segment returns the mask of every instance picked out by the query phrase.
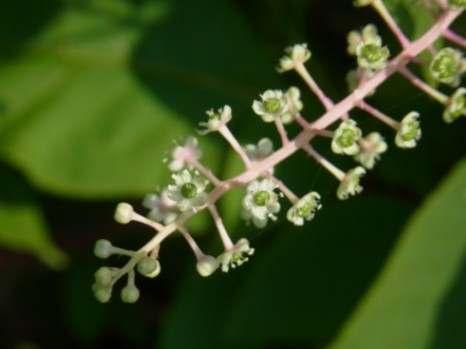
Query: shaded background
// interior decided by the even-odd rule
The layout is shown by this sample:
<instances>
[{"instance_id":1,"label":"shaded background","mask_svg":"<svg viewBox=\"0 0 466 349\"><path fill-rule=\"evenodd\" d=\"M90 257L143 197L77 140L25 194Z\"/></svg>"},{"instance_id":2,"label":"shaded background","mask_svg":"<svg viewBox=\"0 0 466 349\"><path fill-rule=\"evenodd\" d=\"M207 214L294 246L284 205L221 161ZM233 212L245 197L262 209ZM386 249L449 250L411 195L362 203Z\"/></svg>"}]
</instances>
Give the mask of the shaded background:
<instances>
[{"instance_id":1,"label":"shaded background","mask_svg":"<svg viewBox=\"0 0 466 349\"><path fill-rule=\"evenodd\" d=\"M116 203L128 200L142 213L141 198L157 185L167 185L170 174L162 162L174 140L181 141L205 118L205 110L229 104L234 109L231 127L241 143L256 143L260 137L274 135L273 126L263 124L251 111L251 103L265 90L297 85L303 90L304 114L309 119L318 117L323 109L294 74L277 75L274 68L285 46L306 41L314 54L307 66L324 91L336 102L347 94L345 76L356 64L346 53L346 33L375 22L394 53L399 48L370 8L354 9L350 1L141 0L24 0L0 3L0 239L0 347L4 348L99 348L106 344L118 348L323 348L335 343L335 348L466 348L466 322L464 245L466 183L464 165L434 195L431 207L424 202L466 152L464 119L448 126L441 121L442 108L398 77L391 78L370 102L398 120L414 108L421 113L423 138L416 150L398 150L392 145L380 164L363 179L364 194L341 203L335 198L337 182L303 154L298 154L275 171L299 195L315 189L321 193L324 207L314 221L297 230L281 218L260 232L238 220L240 193L234 193L221 200L220 208L233 238L248 237L257 252L240 270L203 279L195 272L195 259L183 240L176 236L165 242L161 251L162 274L155 280L137 279L142 298L134 305L120 303L117 284L111 303L103 305L94 300L90 287L94 273L101 265L122 265L119 257L103 262L92 255L94 241L107 237L117 246L137 249L152 236L150 229L133 224L123 227L112 221ZM217 134L200 139L205 163L224 179L241 171L240 163ZM411 1L387 1L409 36L418 36L433 20ZM190 228L205 250L216 256L222 250L211 222L205 215L192 221ZM393 133L366 115L353 113L365 133L378 129L391 144ZM352 160L330 154L328 140L317 141L315 147L344 170L354 166ZM408 332L395 347L390 334L390 319ZM399 280L383 273L388 258ZM454 26L466 35L464 16ZM364 345L353 338L372 338ZM415 211L415 223L404 227ZM298 132L297 126L290 126L290 135Z\"/></svg>"}]
</instances>

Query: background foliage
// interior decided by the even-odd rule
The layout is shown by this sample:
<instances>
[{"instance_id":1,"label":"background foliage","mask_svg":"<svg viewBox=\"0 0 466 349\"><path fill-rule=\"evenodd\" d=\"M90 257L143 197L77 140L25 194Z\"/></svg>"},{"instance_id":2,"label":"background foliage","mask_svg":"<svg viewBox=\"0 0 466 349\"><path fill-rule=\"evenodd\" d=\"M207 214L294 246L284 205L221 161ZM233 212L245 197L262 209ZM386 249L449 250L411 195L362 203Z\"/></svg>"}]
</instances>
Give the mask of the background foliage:
<instances>
[{"instance_id":1,"label":"background foliage","mask_svg":"<svg viewBox=\"0 0 466 349\"><path fill-rule=\"evenodd\" d=\"M237 194L226 197L221 208L235 237L247 236L257 250L250 263L227 275L218 273L204 281L194 270L194 259L185 243L177 237L166 242L161 253L163 272L156 280L137 279L143 295L136 305L121 304L116 293L111 303L102 305L94 300L90 290L94 272L102 263L91 254L95 239L106 238L121 246L137 248L151 236L151 231L136 225L121 227L112 221L115 204L125 199L141 210L140 199L157 184L166 185L170 175L162 161L175 140L192 133L207 109L231 105L234 113L232 128L242 143L253 142L274 131L252 114L251 103L264 89L303 85L293 74L278 76L273 69L285 46L306 41L314 54L308 68L325 91L336 101L346 95L345 73L355 65L346 54L346 32L379 21L369 8L354 9L350 1L268 0L21 0L0 2L0 347L5 348L101 348L104 344L119 348L330 348L335 349L366 348L453 349L466 347L466 233L466 162L461 160L466 152L464 119L451 126L441 122L441 108L396 76L379 89L372 103L397 119L415 108L422 114L423 139L415 150L405 151L391 147L381 163L364 178L365 193L342 203L335 199L336 181L301 154L288 161L276 171L298 194L313 189L322 193L324 208L313 222L298 230L281 220L258 232L238 220ZM201 139L206 164L225 177L236 173L239 164L220 137L214 135ZM430 23L413 1L387 1L408 34L417 35ZM202 217L191 224L202 245L214 255L221 251L210 221ZM365 131L379 129L391 142L392 134L364 114L356 115ZM308 93L304 98L306 117L317 117L322 109ZM380 29L394 51L397 46L381 23ZM466 35L464 16L454 26ZM331 158L341 166L350 166L348 159ZM326 142L315 145L330 157Z\"/></svg>"}]
</instances>

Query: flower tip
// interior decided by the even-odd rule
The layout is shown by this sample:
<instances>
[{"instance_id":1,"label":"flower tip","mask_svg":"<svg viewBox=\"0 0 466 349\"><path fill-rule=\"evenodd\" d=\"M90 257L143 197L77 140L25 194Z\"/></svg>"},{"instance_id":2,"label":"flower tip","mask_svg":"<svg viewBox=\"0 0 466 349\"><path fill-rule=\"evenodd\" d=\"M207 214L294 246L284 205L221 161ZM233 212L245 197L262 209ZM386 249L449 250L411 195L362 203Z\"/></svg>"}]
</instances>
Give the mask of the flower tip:
<instances>
[{"instance_id":1,"label":"flower tip","mask_svg":"<svg viewBox=\"0 0 466 349\"><path fill-rule=\"evenodd\" d=\"M121 203L117 206L114 217L117 222L122 224L126 224L130 222L132 220L134 213L133 207L130 204L126 203Z\"/></svg>"}]
</instances>

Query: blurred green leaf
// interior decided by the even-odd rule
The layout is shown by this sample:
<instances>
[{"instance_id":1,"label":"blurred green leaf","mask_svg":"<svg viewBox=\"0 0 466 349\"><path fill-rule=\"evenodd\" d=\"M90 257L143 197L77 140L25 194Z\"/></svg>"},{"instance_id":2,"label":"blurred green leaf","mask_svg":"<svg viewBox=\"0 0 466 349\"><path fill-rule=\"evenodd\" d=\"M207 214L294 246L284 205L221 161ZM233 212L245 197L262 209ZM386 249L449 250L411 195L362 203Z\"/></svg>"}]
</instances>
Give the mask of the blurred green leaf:
<instances>
[{"instance_id":1,"label":"blurred green leaf","mask_svg":"<svg viewBox=\"0 0 466 349\"><path fill-rule=\"evenodd\" d=\"M157 184L164 185L169 179L169 174L162 162L174 139L194 133L197 122L205 117L204 111L212 107L220 107L225 103L244 108L246 99L249 108L251 96L261 91L255 87L264 70L262 62L246 26L229 2L209 0L201 6L195 1L147 1L137 2L122 0L114 2L101 1L71 2L52 19L49 26L28 40L4 47L15 53L15 59L0 61L0 99L2 107L0 122L0 155L25 173L32 182L45 189L64 195L83 197L113 197L125 195L141 195ZM205 162L212 168L218 167L222 147L214 146L213 140L205 140L203 145ZM222 16L211 16L219 12Z\"/></svg>"},{"instance_id":2,"label":"blurred green leaf","mask_svg":"<svg viewBox=\"0 0 466 349\"><path fill-rule=\"evenodd\" d=\"M49 266L55 269L61 269L67 264L67 257L52 241L49 234L41 212L27 183L20 178L10 169L3 165L0 168L0 180L2 184L2 188L0 192L0 246L8 248L18 252L32 254Z\"/></svg>"},{"instance_id":3,"label":"blurred green leaf","mask_svg":"<svg viewBox=\"0 0 466 349\"><path fill-rule=\"evenodd\" d=\"M334 349L371 349L376 348L419 349L464 348L466 344L466 304L464 296L466 292L466 161L462 160L437 189L418 210L406 228L396 248L382 273L343 330L339 338L330 348Z\"/></svg>"}]
</instances>

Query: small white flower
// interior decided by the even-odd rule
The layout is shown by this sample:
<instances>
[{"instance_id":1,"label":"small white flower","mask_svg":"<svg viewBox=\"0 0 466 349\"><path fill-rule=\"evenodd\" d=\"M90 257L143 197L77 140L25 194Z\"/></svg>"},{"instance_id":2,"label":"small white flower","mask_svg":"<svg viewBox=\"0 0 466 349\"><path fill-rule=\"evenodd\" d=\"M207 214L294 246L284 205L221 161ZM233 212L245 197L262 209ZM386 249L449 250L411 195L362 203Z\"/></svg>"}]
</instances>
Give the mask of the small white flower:
<instances>
[{"instance_id":1,"label":"small white flower","mask_svg":"<svg viewBox=\"0 0 466 349\"><path fill-rule=\"evenodd\" d=\"M218 112L214 112L212 109L206 112L209 118L207 122L201 122L198 124L206 129L203 130L196 130L199 134L203 135L207 134L211 132L218 131L220 127L226 124L231 120L232 116L232 111L230 106L226 105L224 107L218 110Z\"/></svg>"},{"instance_id":2,"label":"small white flower","mask_svg":"<svg viewBox=\"0 0 466 349\"><path fill-rule=\"evenodd\" d=\"M301 94L299 89L295 87L290 87L285 94L285 97L288 105L287 110L281 117L283 124L289 124L295 120L295 115L299 113L303 109L303 104L300 98Z\"/></svg>"},{"instance_id":3,"label":"small white flower","mask_svg":"<svg viewBox=\"0 0 466 349\"><path fill-rule=\"evenodd\" d=\"M466 60L464 59L460 50L455 49L447 47L439 51L434 57L431 62L430 67L430 72L433 77L438 81L442 83L447 84L453 87L457 87L460 83L461 79L461 75L465 72L466 68Z\"/></svg>"},{"instance_id":4,"label":"small white flower","mask_svg":"<svg viewBox=\"0 0 466 349\"><path fill-rule=\"evenodd\" d=\"M180 211L184 212L190 209L194 209L205 204L207 201L207 193L204 191L209 181L203 177L201 177L197 171L191 172L185 169L178 173L171 176L175 181L176 185L168 185L168 189L167 194L170 199L176 202L176 205Z\"/></svg>"},{"instance_id":5,"label":"small white flower","mask_svg":"<svg viewBox=\"0 0 466 349\"><path fill-rule=\"evenodd\" d=\"M385 68L387 60L389 56L389 51L387 47L382 47L381 42L376 39L370 39L365 41L358 44L356 50L358 65L363 68L368 68L374 70L379 70Z\"/></svg>"},{"instance_id":6,"label":"small white flower","mask_svg":"<svg viewBox=\"0 0 466 349\"><path fill-rule=\"evenodd\" d=\"M280 73L294 69L298 66L309 60L311 56L311 52L307 49L307 44L303 43L304 44L297 44L293 46L289 47L285 49L285 56L282 57L279 62L279 65L276 70Z\"/></svg>"},{"instance_id":7,"label":"small white flower","mask_svg":"<svg viewBox=\"0 0 466 349\"><path fill-rule=\"evenodd\" d=\"M412 111L405 116L402 120L395 138L395 142L398 147L403 148L412 148L416 146L418 140L420 139L421 135L420 122L416 119L420 116L418 112Z\"/></svg>"},{"instance_id":8,"label":"small white flower","mask_svg":"<svg viewBox=\"0 0 466 349\"><path fill-rule=\"evenodd\" d=\"M337 190L337 197L341 200L345 200L351 195L355 195L361 192L363 188L360 185L360 179L366 172L364 168L359 166L349 171L346 175L341 181L340 185Z\"/></svg>"},{"instance_id":9,"label":"small white flower","mask_svg":"<svg viewBox=\"0 0 466 349\"><path fill-rule=\"evenodd\" d=\"M287 111L288 105L286 98L282 91L278 90L266 90L261 96L261 101L254 100L252 107L254 111L257 115L261 116L264 122L273 122L277 117L281 117Z\"/></svg>"},{"instance_id":10,"label":"small white flower","mask_svg":"<svg viewBox=\"0 0 466 349\"><path fill-rule=\"evenodd\" d=\"M173 172L177 172L190 165L189 164L190 160L197 160L202 156L202 151L197 148L198 142L195 137L190 136L186 140L184 146L176 145L171 154L173 160L168 164L169 169Z\"/></svg>"},{"instance_id":11,"label":"small white flower","mask_svg":"<svg viewBox=\"0 0 466 349\"><path fill-rule=\"evenodd\" d=\"M359 153L355 155L354 159L368 169L372 169L375 165L375 161L380 159L380 155L386 151L388 147L382 136L376 132L372 132L365 138L359 140L360 149Z\"/></svg>"},{"instance_id":12,"label":"small white flower","mask_svg":"<svg viewBox=\"0 0 466 349\"><path fill-rule=\"evenodd\" d=\"M445 110L443 114L443 120L448 123L452 122L461 116L466 116L466 88L461 88L457 89L448 101L447 101Z\"/></svg>"},{"instance_id":13,"label":"small white flower","mask_svg":"<svg viewBox=\"0 0 466 349\"><path fill-rule=\"evenodd\" d=\"M304 225L305 220L309 221L313 219L315 214L315 211L321 208L322 206L320 203L320 195L316 192L310 192L297 201L287 212L287 219L295 225L300 226Z\"/></svg>"},{"instance_id":14,"label":"small white flower","mask_svg":"<svg viewBox=\"0 0 466 349\"><path fill-rule=\"evenodd\" d=\"M165 188L158 193L153 193L146 195L143 201L143 206L149 209L148 218L157 222L162 222L165 226L171 223L178 217L179 211L178 207L176 206L176 202L168 197L167 189Z\"/></svg>"},{"instance_id":15,"label":"small white flower","mask_svg":"<svg viewBox=\"0 0 466 349\"><path fill-rule=\"evenodd\" d=\"M196 267L196 268L198 272L201 276L206 277L210 275L218 268L219 264L218 260L215 258L211 256L207 255L202 255L198 260Z\"/></svg>"},{"instance_id":16,"label":"small white flower","mask_svg":"<svg viewBox=\"0 0 466 349\"><path fill-rule=\"evenodd\" d=\"M359 44L370 40L380 45L381 45L382 41L378 33L376 26L372 24L368 24L360 31L354 30L350 32L347 36L348 45L347 50L350 55L355 56L357 55L357 48Z\"/></svg>"},{"instance_id":17,"label":"small white flower","mask_svg":"<svg viewBox=\"0 0 466 349\"><path fill-rule=\"evenodd\" d=\"M217 258L218 261L221 265L221 270L227 273L230 267L234 268L240 266L244 263L250 259L247 257L254 253L254 249L249 247L249 242L246 238L242 238L230 249L227 250Z\"/></svg>"},{"instance_id":18,"label":"small white flower","mask_svg":"<svg viewBox=\"0 0 466 349\"><path fill-rule=\"evenodd\" d=\"M276 217L274 214L279 212L280 208L280 205L278 201L278 195L274 191L277 187L275 183L270 179L264 179L261 181L255 180L249 184L246 190L247 193L243 200L243 218L247 220L252 220L255 226L259 228L265 227L269 218L275 221Z\"/></svg>"},{"instance_id":19,"label":"small white flower","mask_svg":"<svg viewBox=\"0 0 466 349\"><path fill-rule=\"evenodd\" d=\"M362 135L362 131L356 126L356 122L350 119L342 122L336 130L335 130L331 145L332 151L335 153L340 154L355 155L360 151L358 141Z\"/></svg>"}]
</instances>

